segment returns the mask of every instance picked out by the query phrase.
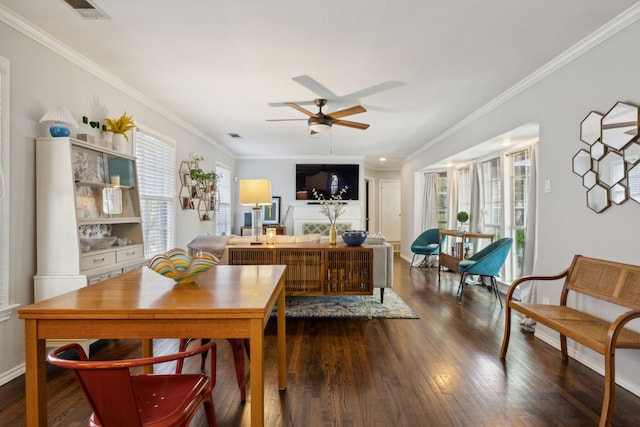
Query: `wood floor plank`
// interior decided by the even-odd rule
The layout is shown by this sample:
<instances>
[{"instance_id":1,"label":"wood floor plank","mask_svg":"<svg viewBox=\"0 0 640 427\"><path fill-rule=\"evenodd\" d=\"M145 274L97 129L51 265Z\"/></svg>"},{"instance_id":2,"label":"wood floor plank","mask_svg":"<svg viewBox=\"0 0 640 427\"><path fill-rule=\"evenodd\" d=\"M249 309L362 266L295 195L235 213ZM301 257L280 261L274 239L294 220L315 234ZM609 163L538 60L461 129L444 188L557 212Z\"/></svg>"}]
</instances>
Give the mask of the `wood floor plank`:
<instances>
[{"instance_id":1,"label":"wood floor plank","mask_svg":"<svg viewBox=\"0 0 640 427\"><path fill-rule=\"evenodd\" d=\"M406 261L396 258L393 286L421 318L413 319L287 319L287 391L277 390L276 322L268 323L265 340L265 423L269 426L348 426L352 427L387 426L488 426L596 426L598 421L603 392L603 377L574 360L563 364L559 351L519 329L515 321L506 362L498 358L502 336L504 313L494 295L481 286L469 286L465 291L463 304L459 305L455 297L459 276L446 272L438 282L437 269L410 269ZM241 404L235 376L231 347L223 340L218 342L218 372L213 394L219 427L249 426L251 401ZM91 412L71 373L50 366L47 370L50 426L84 426ZM25 425L24 402L24 378L20 377L0 388L0 427ZM612 426L639 426L640 398L617 386ZM93 357L108 359L141 356L140 343L135 340L102 340L92 347ZM177 351L177 340L155 340L156 354ZM199 360L185 364L185 371L198 371ZM204 417L199 417L194 425L204 425ZM162 370L171 371L174 367L168 363Z\"/></svg>"}]
</instances>

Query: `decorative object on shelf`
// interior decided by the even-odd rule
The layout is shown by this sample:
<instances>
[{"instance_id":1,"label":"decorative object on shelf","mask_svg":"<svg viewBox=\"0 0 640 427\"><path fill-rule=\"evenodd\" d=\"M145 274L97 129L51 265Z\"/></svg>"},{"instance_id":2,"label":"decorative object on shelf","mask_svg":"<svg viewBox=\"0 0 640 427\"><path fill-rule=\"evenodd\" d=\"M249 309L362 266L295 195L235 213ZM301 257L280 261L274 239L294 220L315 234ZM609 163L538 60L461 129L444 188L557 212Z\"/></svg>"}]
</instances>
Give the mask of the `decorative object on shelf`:
<instances>
[{"instance_id":1,"label":"decorative object on shelf","mask_svg":"<svg viewBox=\"0 0 640 427\"><path fill-rule=\"evenodd\" d=\"M266 179L241 179L239 187L239 204L247 206L252 206L252 235L255 239L250 244L260 244L259 236L262 234L262 212L260 206L265 205L270 205L272 201L270 180Z\"/></svg>"},{"instance_id":2,"label":"decorative object on shelf","mask_svg":"<svg viewBox=\"0 0 640 427\"><path fill-rule=\"evenodd\" d=\"M267 239L267 243L269 244L273 244L275 243L276 229L274 228L267 228L266 231Z\"/></svg>"},{"instance_id":3,"label":"decorative object on shelf","mask_svg":"<svg viewBox=\"0 0 640 427\"><path fill-rule=\"evenodd\" d=\"M70 129L78 128L78 124L66 106L56 106L48 111L39 121L42 125L49 126L49 131L52 137L66 137L70 136Z\"/></svg>"},{"instance_id":4,"label":"decorative object on shelf","mask_svg":"<svg viewBox=\"0 0 640 427\"><path fill-rule=\"evenodd\" d=\"M127 115L124 111L123 115L116 119L105 118L105 122L108 131L113 133L112 140L112 148L117 151L126 151L125 143L129 141L127 133L136 127L132 117Z\"/></svg>"},{"instance_id":5,"label":"decorative object on shelf","mask_svg":"<svg viewBox=\"0 0 640 427\"><path fill-rule=\"evenodd\" d=\"M336 194L331 195L330 199L325 199L324 195L317 192L315 188L312 191L313 195L319 202L321 207L320 212L325 215L329 219L331 226L329 236L329 244L335 245L337 242L336 230L335 225L338 218L344 213L345 207L345 202L342 201L342 195L349 189L346 185Z\"/></svg>"},{"instance_id":6,"label":"decorative object on shelf","mask_svg":"<svg viewBox=\"0 0 640 427\"><path fill-rule=\"evenodd\" d=\"M465 211L461 211L457 213L456 218L460 224L459 225L459 231L464 231L464 223L468 221L469 219L469 214Z\"/></svg>"},{"instance_id":7,"label":"decorative object on shelf","mask_svg":"<svg viewBox=\"0 0 640 427\"><path fill-rule=\"evenodd\" d=\"M580 124L580 139L589 147L580 150L572 157L572 171L582 178L582 184L587 190L587 207L597 213L601 213L611 206L612 202L618 205L630 199L640 204L640 144L638 140L638 128L640 121L640 110L637 106L621 102L617 102L606 115L591 111Z\"/></svg>"},{"instance_id":8,"label":"decorative object on shelf","mask_svg":"<svg viewBox=\"0 0 640 427\"><path fill-rule=\"evenodd\" d=\"M342 237L343 241L349 246L360 246L365 240L369 232L361 230L352 230L343 232Z\"/></svg>"},{"instance_id":9,"label":"decorative object on shelf","mask_svg":"<svg viewBox=\"0 0 640 427\"><path fill-rule=\"evenodd\" d=\"M163 254L158 255L151 259L148 266L151 270L170 278L181 284L194 283L197 277L219 263L219 258L213 254L205 251L200 251L197 256L192 258L183 249L175 248Z\"/></svg>"},{"instance_id":10,"label":"decorative object on shelf","mask_svg":"<svg viewBox=\"0 0 640 427\"><path fill-rule=\"evenodd\" d=\"M276 225L280 224L280 216L281 196L272 196L272 200L271 204L262 206L262 221L264 225Z\"/></svg>"}]
</instances>

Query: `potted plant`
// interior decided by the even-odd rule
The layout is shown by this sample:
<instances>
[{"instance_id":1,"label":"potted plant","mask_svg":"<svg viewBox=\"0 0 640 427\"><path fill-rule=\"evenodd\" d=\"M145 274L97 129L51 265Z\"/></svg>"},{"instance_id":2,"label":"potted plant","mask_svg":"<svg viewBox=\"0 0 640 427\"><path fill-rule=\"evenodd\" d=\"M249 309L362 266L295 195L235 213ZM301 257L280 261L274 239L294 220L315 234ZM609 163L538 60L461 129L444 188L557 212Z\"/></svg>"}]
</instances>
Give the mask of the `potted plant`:
<instances>
[{"instance_id":1,"label":"potted plant","mask_svg":"<svg viewBox=\"0 0 640 427\"><path fill-rule=\"evenodd\" d=\"M105 123L107 127L107 130L113 133L113 148L117 150L122 148L124 141L129 142L127 132L135 128L135 124L133 120L132 116L128 116L125 111L122 116L117 119L106 118Z\"/></svg>"},{"instance_id":2,"label":"potted plant","mask_svg":"<svg viewBox=\"0 0 640 427\"><path fill-rule=\"evenodd\" d=\"M196 184L200 188L205 192L214 191L216 190L216 184L218 179L220 175L213 171L205 172L200 168L197 167L190 170L190 177Z\"/></svg>"},{"instance_id":3,"label":"potted plant","mask_svg":"<svg viewBox=\"0 0 640 427\"><path fill-rule=\"evenodd\" d=\"M462 211L458 212L456 217L460 224L459 229L459 231L464 231L464 223L468 221L469 219L469 214L465 211Z\"/></svg>"}]
</instances>

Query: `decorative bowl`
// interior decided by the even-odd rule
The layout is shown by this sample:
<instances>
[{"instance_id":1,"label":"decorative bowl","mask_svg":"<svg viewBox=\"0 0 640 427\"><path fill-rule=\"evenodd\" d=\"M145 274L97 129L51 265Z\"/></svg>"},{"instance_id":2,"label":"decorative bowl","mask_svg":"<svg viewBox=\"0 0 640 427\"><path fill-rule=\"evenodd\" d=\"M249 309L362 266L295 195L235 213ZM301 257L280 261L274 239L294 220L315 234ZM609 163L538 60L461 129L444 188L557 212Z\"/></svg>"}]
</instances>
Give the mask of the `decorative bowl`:
<instances>
[{"instance_id":1,"label":"decorative bowl","mask_svg":"<svg viewBox=\"0 0 640 427\"><path fill-rule=\"evenodd\" d=\"M110 236L112 237L90 238L81 238L80 241L81 252L86 252L94 250L105 249L109 248L115 243L118 238L117 236Z\"/></svg>"},{"instance_id":2,"label":"decorative bowl","mask_svg":"<svg viewBox=\"0 0 640 427\"><path fill-rule=\"evenodd\" d=\"M349 246L358 246L362 244L365 240L368 234L368 231L358 230L354 230L348 231L343 232L342 237L343 241Z\"/></svg>"},{"instance_id":3,"label":"decorative bowl","mask_svg":"<svg viewBox=\"0 0 640 427\"><path fill-rule=\"evenodd\" d=\"M191 257L184 250L176 248L170 250L164 254L158 255L151 259L148 265L149 268L156 272L172 279L179 283L185 284L194 282L198 276L219 263L219 258L208 252L202 252L196 257Z\"/></svg>"}]
</instances>

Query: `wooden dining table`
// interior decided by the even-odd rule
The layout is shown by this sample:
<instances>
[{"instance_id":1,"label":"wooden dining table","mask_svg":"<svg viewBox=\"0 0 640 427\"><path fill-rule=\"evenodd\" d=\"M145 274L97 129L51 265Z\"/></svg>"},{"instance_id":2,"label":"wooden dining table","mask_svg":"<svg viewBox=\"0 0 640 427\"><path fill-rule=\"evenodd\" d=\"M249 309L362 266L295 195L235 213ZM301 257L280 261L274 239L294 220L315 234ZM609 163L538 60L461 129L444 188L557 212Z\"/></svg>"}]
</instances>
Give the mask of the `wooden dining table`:
<instances>
[{"instance_id":1,"label":"wooden dining table","mask_svg":"<svg viewBox=\"0 0 640 427\"><path fill-rule=\"evenodd\" d=\"M251 426L264 426L264 330L277 303L278 386L280 390L286 390L286 342L284 272L286 267L282 265L216 266L200 276L193 284L179 284L145 267L140 268L110 279L18 309L19 317L25 320L26 384L26 410L28 427L47 426L46 360L46 339L141 339L148 343L154 338L248 338L250 342L250 388ZM143 355L151 355L152 347L143 345Z\"/></svg>"}]
</instances>

